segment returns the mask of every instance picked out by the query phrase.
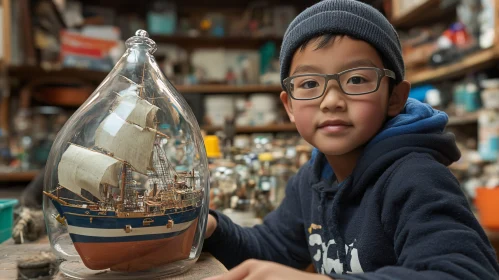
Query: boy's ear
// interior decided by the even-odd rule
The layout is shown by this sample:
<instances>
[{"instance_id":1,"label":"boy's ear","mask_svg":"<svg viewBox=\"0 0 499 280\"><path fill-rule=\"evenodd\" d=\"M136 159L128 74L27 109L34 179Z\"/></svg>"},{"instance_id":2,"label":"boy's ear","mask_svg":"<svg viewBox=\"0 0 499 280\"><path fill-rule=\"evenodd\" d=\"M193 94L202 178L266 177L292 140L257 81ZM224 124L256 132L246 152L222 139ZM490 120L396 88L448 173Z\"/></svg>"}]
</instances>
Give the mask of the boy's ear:
<instances>
[{"instance_id":1,"label":"boy's ear","mask_svg":"<svg viewBox=\"0 0 499 280\"><path fill-rule=\"evenodd\" d=\"M280 98L285 108L289 118L291 119L289 120L293 123L295 122L291 104L291 100L286 91L282 91L280 95Z\"/></svg>"},{"instance_id":2,"label":"boy's ear","mask_svg":"<svg viewBox=\"0 0 499 280\"><path fill-rule=\"evenodd\" d=\"M388 116L393 117L397 116L404 108L405 105L408 98L411 86L409 82L405 80L396 85L393 89L393 91L389 99L387 112Z\"/></svg>"}]
</instances>

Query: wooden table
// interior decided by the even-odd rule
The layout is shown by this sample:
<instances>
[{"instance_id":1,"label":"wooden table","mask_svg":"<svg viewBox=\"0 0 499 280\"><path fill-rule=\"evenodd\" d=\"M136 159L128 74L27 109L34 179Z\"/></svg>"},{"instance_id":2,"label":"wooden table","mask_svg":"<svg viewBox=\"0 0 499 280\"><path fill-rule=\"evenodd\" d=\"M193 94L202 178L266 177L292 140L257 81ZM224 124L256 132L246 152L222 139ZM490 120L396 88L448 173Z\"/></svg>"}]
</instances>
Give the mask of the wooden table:
<instances>
[{"instance_id":1,"label":"wooden table","mask_svg":"<svg viewBox=\"0 0 499 280\"><path fill-rule=\"evenodd\" d=\"M10 240L0 244L0 279L17 279L17 261L31 254L37 254L41 252L50 252L50 245L47 243L36 243L16 245ZM203 252L195 265L189 270L183 274L166 278L165 279L179 280L194 279L203 279L207 277L218 275L225 273L227 270L219 261L209 254ZM70 279L65 277L60 273L52 279Z\"/></svg>"},{"instance_id":2,"label":"wooden table","mask_svg":"<svg viewBox=\"0 0 499 280\"><path fill-rule=\"evenodd\" d=\"M486 229L485 230L489 240L494 248L495 249L498 261L499 261L499 231L494 231Z\"/></svg>"}]
</instances>

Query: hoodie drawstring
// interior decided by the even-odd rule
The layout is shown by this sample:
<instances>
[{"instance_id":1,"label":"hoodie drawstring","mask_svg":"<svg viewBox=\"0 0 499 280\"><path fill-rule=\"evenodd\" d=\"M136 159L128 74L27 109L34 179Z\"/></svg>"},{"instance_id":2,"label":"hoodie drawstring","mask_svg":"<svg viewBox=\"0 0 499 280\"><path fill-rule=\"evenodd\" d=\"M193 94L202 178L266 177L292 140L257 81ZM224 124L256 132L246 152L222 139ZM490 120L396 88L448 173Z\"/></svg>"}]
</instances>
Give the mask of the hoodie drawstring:
<instances>
[{"instance_id":1,"label":"hoodie drawstring","mask_svg":"<svg viewBox=\"0 0 499 280\"><path fill-rule=\"evenodd\" d=\"M348 178L343 185L339 189L333 199L332 206L332 211L330 219L326 223L326 214L328 210L326 209L327 193L325 192L320 193L321 219L323 234L327 243L331 238L331 231L337 246L338 257L343 266L343 273L346 273L348 267L346 261L347 263L346 254L345 243L342 237L339 229L340 209L340 202L349 182L350 178ZM327 260L323 260L324 263Z\"/></svg>"}]
</instances>

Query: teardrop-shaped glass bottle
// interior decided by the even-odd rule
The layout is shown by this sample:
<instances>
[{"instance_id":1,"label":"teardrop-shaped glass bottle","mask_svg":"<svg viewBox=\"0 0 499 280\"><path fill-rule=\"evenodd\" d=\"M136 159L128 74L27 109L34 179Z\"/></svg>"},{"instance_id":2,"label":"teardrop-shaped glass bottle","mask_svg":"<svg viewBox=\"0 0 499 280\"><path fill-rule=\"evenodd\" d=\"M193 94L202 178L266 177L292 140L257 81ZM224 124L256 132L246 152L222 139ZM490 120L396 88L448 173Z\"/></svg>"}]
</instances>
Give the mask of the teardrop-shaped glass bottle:
<instances>
[{"instance_id":1,"label":"teardrop-shaped glass bottle","mask_svg":"<svg viewBox=\"0 0 499 280\"><path fill-rule=\"evenodd\" d=\"M51 246L59 258L63 259L59 269L68 276L81 279L98 274L100 278L122 277L132 279L145 278L182 273L193 265L201 253L208 209L209 174L206 154L199 126L189 106L159 69L153 56L156 46L145 31L141 30L126 41L127 50L109 74L89 98L72 116L58 134L50 153L46 168L44 194L44 214Z\"/></svg>"}]
</instances>

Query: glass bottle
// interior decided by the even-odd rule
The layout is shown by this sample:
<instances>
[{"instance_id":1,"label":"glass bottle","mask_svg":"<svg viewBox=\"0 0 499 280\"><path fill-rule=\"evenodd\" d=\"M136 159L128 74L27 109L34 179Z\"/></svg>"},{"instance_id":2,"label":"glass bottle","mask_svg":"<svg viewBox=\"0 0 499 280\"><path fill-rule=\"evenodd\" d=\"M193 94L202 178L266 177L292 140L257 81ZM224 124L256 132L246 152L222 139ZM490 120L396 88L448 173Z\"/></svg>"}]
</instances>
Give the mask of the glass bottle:
<instances>
[{"instance_id":1,"label":"glass bottle","mask_svg":"<svg viewBox=\"0 0 499 280\"><path fill-rule=\"evenodd\" d=\"M148 36L146 31L140 30L126 41L127 50L108 75L93 93L65 124L54 140L46 167L44 194L44 214L51 246L62 262L59 269L68 276L81 279L98 275L100 279L113 278L144 279L181 273L192 267L201 253L208 209L209 176L207 159L199 126L190 107L159 69L153 55L157 45ZM174 144L181 145L182 156L173 157L166 151Z\"/></svg>"}]
</instances>

